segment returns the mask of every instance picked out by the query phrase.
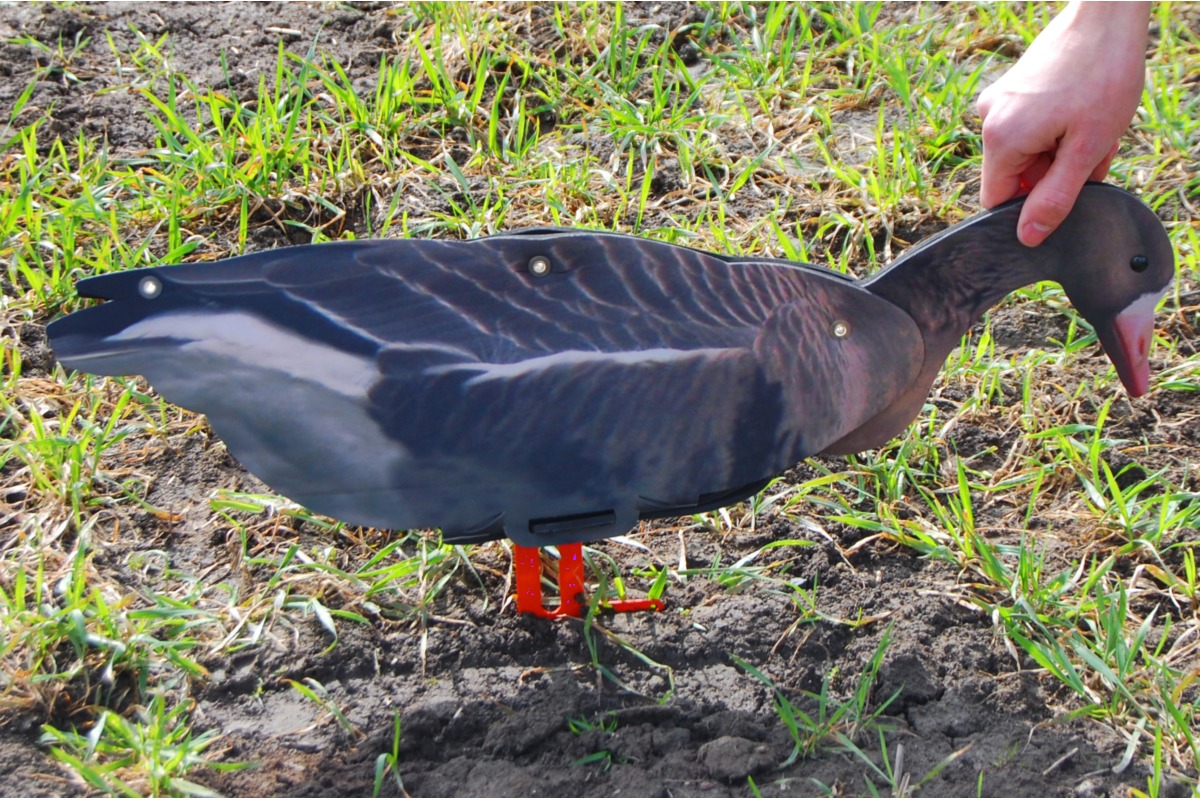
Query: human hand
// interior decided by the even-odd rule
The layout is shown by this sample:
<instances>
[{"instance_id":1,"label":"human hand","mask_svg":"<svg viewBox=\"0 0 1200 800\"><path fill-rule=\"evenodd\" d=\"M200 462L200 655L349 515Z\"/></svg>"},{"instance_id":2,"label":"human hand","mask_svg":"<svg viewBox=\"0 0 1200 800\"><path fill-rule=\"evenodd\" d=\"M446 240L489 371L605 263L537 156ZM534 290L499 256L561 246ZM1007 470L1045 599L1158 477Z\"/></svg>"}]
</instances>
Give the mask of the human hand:
<instances>
[{"instance_id":1,"label":"human hand","mask_svg":"<svg viewBox=\"0 0 1200 800\"><path fill-rule=\"evenodd\" d=\"M1018 239L1027 246L1040 245L1067 216L1087 179L1103 180L1118 149L1120 139L1136 111L1144 83L1145 57L1148 38L1149 3L1076 2L1062 11L1033 42L1023 56L1002 77L982 92L976 104L983 124L982 206L990 208L1028 191L1018 224Z\"/></svg>"}]
</instances>

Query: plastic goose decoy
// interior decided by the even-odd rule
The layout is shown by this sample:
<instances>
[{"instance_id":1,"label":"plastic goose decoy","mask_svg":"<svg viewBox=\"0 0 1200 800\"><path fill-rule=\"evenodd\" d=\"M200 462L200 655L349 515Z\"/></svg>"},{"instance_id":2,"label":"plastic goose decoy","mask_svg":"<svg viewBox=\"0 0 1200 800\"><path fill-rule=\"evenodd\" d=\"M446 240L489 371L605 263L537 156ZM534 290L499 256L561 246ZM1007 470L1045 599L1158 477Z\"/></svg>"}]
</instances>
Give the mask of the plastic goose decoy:
<instances>
[{"instance_id":1,"label":"plastic goose decoy","mask_svg":"<svg viewBox=\"0 0 1200 800\"><path fill-rule=\"evenodd\" d=\"M873 277L857 282L817 266L750 257L730 257L628 236L587 231L535 229L470 241L379 240L300 246L232 258L101 275L78 282L79 295L108 301L55 321L48 330L56 355L68 368L106 375L143 375L166 399L203 414L241 463L275 490L318 512L355 524L398 529L440 527L447 542L476 542L507 536L518 545L518 608L546 616L579 612L583 585L579 543L624 534L641 519L691 514L741 500L808 455L852 453L884 444L914 420L947 356L976 319L1010 292L1033 281L1056 280L1094 330L1131 396L1147 392L1154 309L1174 276L1174 255L1160 220L1132 194L1111 186L1089 183L1066 222L1040 248L1025 248L1015 238L1020 201L973 217L915 246ZM562 607L551 612L542 607L537 547L559 546Z\"/></svg>"}]
</instances>

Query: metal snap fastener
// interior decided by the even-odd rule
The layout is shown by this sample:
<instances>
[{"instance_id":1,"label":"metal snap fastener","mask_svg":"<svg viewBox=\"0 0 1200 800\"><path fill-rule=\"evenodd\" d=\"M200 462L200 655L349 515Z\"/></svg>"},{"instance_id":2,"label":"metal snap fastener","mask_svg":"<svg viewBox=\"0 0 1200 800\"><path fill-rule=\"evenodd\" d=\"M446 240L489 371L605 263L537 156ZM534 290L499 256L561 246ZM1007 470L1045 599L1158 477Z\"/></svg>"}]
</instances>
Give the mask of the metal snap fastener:
<instances>
[{"instance_id":1,"label":"metal snap fastener","mask_svg":"<svg viewBox=\"0 0 1200 800\"><path fill-rule=\"evenodd\" d=\"M148 276L141 279L138 288L140 294L147 299L152 299L158 296L162 290L162 283L157 277Z\"/></svg>"}]
</instances>

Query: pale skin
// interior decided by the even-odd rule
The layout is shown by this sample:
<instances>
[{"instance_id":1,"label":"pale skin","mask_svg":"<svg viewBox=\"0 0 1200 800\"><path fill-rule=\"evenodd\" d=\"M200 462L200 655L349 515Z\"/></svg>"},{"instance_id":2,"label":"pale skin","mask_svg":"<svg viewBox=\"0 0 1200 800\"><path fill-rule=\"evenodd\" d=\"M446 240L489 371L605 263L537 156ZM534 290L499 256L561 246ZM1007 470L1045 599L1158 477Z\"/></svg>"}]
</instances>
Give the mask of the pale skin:
<instances>
[{"instance_id":1,"label":"pale skin","mask_svg":"<svg viewBox=\"0 0 1200 800\"><path fill-rule=\"evenodd\" d=\"M980 199L986 209L1028 192L1018 223L1018 239L1029 247L1041 244L1067 216L1087 179L1103 181L1140 101L1144 81L1150 2L1084 2L1073 0L1043 31L1007 73L981 93L977 106L982 121L983 159Z\"/></svg>"}]
</instances>

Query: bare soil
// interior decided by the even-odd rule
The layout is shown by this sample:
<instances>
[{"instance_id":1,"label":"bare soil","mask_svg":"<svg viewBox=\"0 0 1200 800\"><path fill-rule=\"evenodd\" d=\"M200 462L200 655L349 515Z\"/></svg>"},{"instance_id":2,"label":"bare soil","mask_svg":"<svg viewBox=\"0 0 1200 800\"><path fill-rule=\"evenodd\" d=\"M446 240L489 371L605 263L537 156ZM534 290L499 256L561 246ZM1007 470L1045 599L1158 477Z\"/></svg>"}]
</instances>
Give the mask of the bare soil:
<instances>
[{"instance_id":1,"label":"bare soil","mask_svg":"<svg viewBox=\"0 0 1200 800\"><path fill-rule=\"evenodd\" d=\"M749 796L751 775L763 795L868 794L865 775L880 783L859 758L827 748L781 769L793 746L766 686L734 664L733 655L764 671L809 714L817 711L800 691L817 691L830 674L834 696L847 697L886 632L891 639L870 698L873 707L899 691L884 713L889 759L903 746L903 771L918 780L949 755L965 751L918 792L928 796L1116 796L1144 783L1145 770L1137 762L1115 775L1126 742L1099 724L1066 716L1072 702L1061 686L1007 649L987 616L964 600L954 568L878 540L856 548L863 532L834 525L826 539L770 510L750 529L722 532L649 525L634 536L648 551L610 542L600 546L628 571L640 564L728 565L773 539L817 539L815 546L782 548L771 557L787 564L776 574L819 589L818 607L830 620L794 626L798 610L762 580L733 593L700 575L669 588L662 614L598 617L598 623L655 662L649 665L581 621L525 619L504 606L508 553L500 542L475 549L478 575L459 575L423 627L375 615L368 626L341 621L336 647L316 619L266 632L259 646L206 662L209 675L194 686L196 730L220 730L228 760L253 762L254 768L230 773L202 771L190 777L227 795L353 796L371 793L376 756L391 750L394 711L402 718L401 767L405 790L413 796L605 795ZM402 18L372 4L351 8L321 4L108 4L74 6L21 5L4 8L0 40L26 34L48 44L90 38L70 82L46 75L31 101L38 108L53 106L52 132L67 142L78 133L105 137L114 153L152 148L155 135L135 94L101 91L118 80L112 72L88 66L109 55L105 32L125 48L134 46L130 23L152 38L168 32L176 66L202 84L271 80L278 40L300 55L312 45L337 57L352 78L370 81ZM135 590L153 578L130 555L161 550L176 570L205 575L208 585L263 579L232 566L232 530L212 513L205 500L214 488L257 487L217 441L201 433L152 444L139 470L152 481L148 501L177 515L172 521L126 510L96 538L96 564ZM0 734L0 789L7 795L64 795L82 791L36 744L44 715L10 714ZM1161 418L1174 419L1192 402L1166 392L1135 408L1120 398L1111 411L1124 435L1162 437ZM41 63L34 48L0 44L0 119ZM999 346L1016 349L1060 337L1060 318L1012 314L997 321ZM946 436L945 451L977 452L993 445L1002 456L1013 435L984 420L962 421ZM355 728L349 731L293 689L286 679L319 681ZM50 367L39 320L18 332L27 372ZM327 536L302 522L260 535L307 544ZM571 732L567 720L607 721L609 730ZM679 15L684 9L636 7L628 16ZM877 737L858 742L875 763L883 763ZM595 661L617 674L624 688L600 676ZM369 547L385 541L342 541L337 546ZM226 53L229 79L217 56Z\"/></svg>"}]
</instances>

